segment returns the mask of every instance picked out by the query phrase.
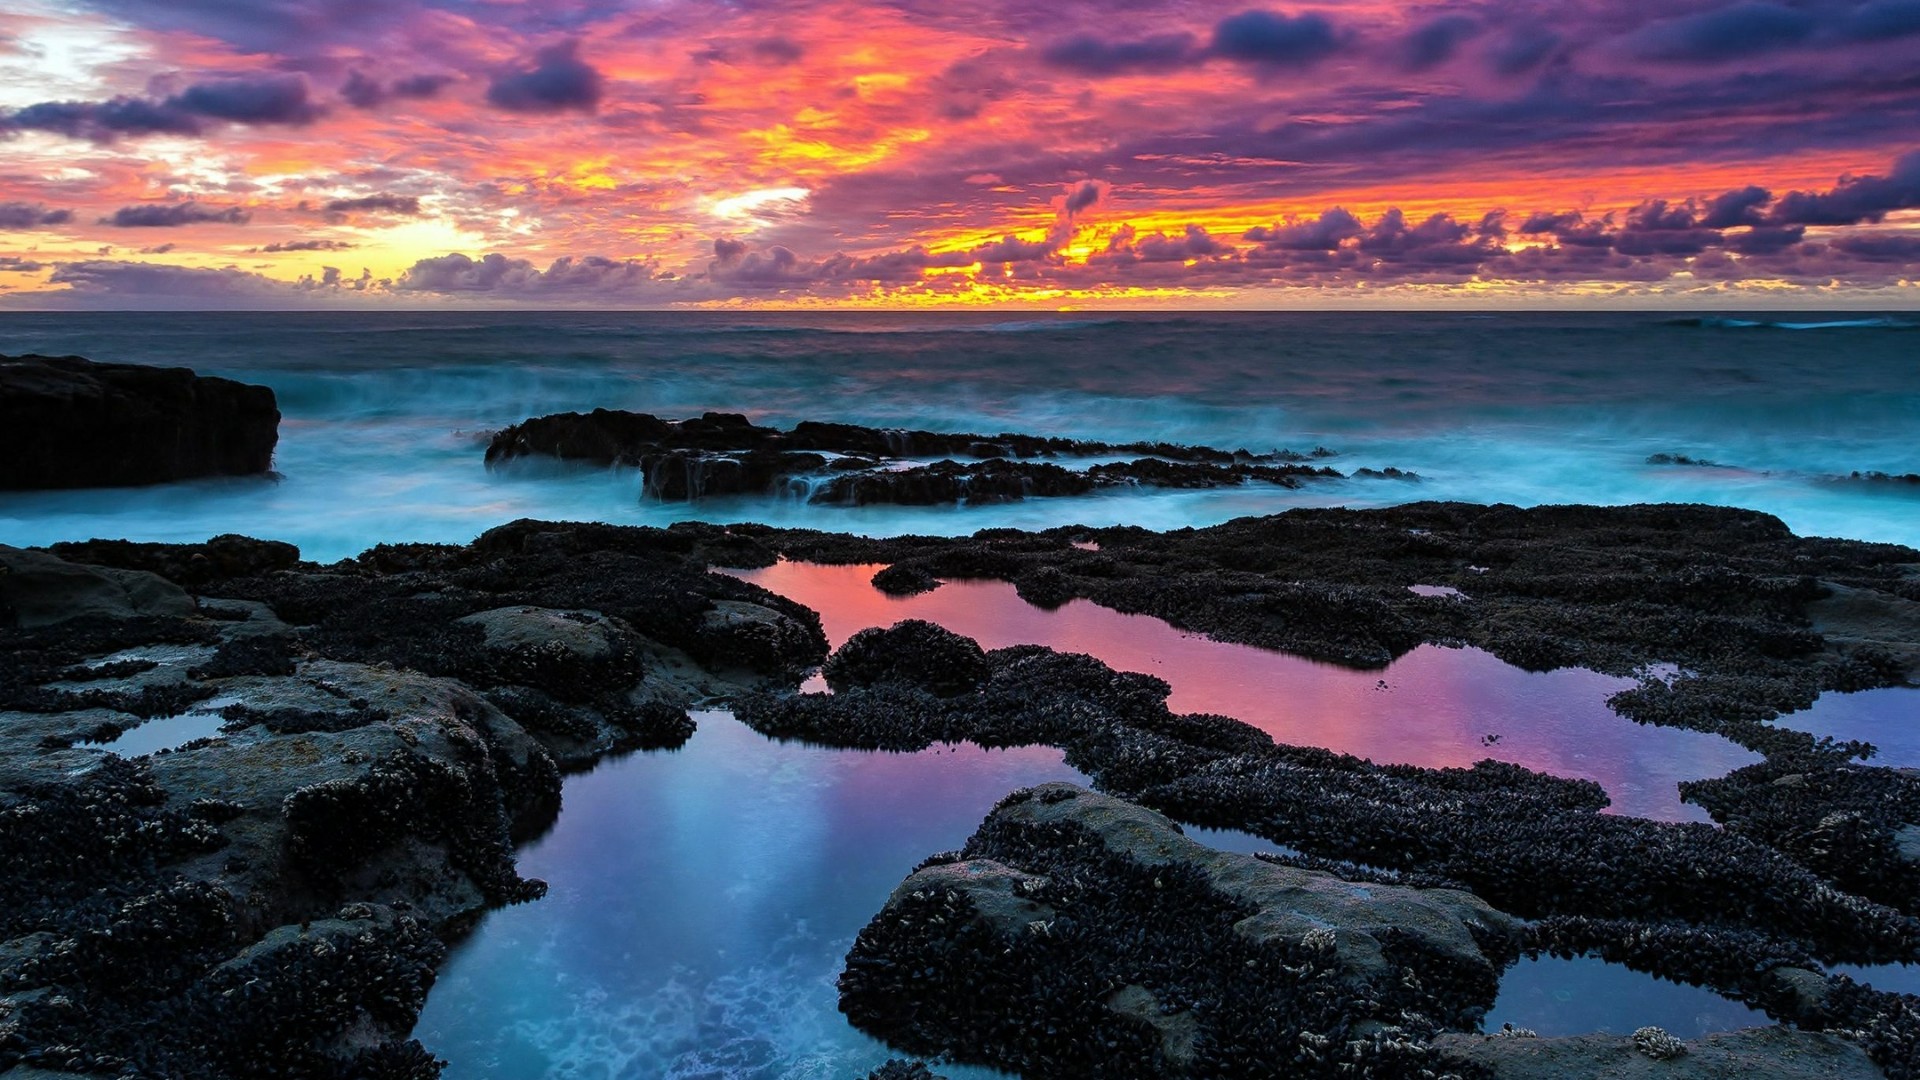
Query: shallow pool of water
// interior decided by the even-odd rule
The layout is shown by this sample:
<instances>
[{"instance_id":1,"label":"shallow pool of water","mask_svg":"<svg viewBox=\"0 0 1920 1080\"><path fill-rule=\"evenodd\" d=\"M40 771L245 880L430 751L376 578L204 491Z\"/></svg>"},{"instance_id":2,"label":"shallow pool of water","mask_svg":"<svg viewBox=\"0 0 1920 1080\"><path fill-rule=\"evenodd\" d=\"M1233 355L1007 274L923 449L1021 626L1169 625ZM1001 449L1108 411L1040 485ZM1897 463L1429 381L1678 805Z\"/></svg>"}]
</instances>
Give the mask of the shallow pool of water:
<instances>
[{"instance_id":1,"label":"shallow pool of water","mask_svg":"<svg viewBox=\"0 0 1920 1080\"><path fill-rule=\"evenodd\" d=\"M1887 687L1852 693L1823 693L1809 709L1775 719L1774 725L1843 741L1859 741L1873 744L1877 751L1868 764L1905 768L1920 768L1920 689L1909 687Z\"/></svg>"},{"instance_id":2,"label":"shallow pool of water","mask_svg":"<svg viewBox=\"0 0 1920 1080\"><path fill-rule=\"evenodd\" d=\"M1521 960L1504 974L1495 1004L1483 1022L1484 1030L1495 1031L1507 1022L1546 1037L1605 1031L1624 1035L1649 1024L1687 1040L1707 1033L1773 1024L1764 1013L1703 988L1673 983L1592 957L1562 958L1546 956Z\"/></svg>"},{"instance_id":3,"label":"shallow pool of water","mask_svg":"<svg viewBox=\"0 0 1920 1080\"><path fill-rule=\"evenodd\" d=\"M1884 964L1871 966L1849 965L1834 965L1827 970L1832 974L1846 974L1855 981L1882 991L1920 996L1920 965L1910 964Z\"/></svg>"},{"instance_id":4,"label":"shallow pool of water","mask_svg":"<svg viewBox=\"0 0 1920 1080\"><path fill-rule=\"evenodd\" d=\"M195 740L219 735L225 722L219 711L237 700L231 697L218 697L196 704L193 708L175 715L148 719L124 731L115 739L102 743L84 743L80 744L130 758L175 749Z\"/></svg>"},{"instance_id":5,"label":"shallow pool of water","mask_svg":"<svg viewBox=\"0 0 1920 1080\"><path fill-rule=\"evenodd\" d=\"M911 755L839 750L767 740L723 712L702 712L694 738L680 751L634 754L567 780L564 810L552 831L520 852L520 872L550 883L546 899L490 913L445 965L414 1034L450 1063L446 1078L629 1077L717 1080L853 1080L897 1054L851 1028L837 1010L836 980L854 938L919 860L962 845L1000 798L1014 789L1053 780L1087 781L1050 748L985 750L969 745L940 745ZM942 1067L952 1080L986 1080L999 1074L975 1068Z\"/></svg>"},{"instance_id":6,"label":"shallow pool of water","mask_svg":"<svg viewBox=\"0 0 1920 1080\"><path fill-rule=\"evenodd\" d=\"M1598 781L1612 798L1612 812L1669 821L1709 821L1703 810L1680 802L1676 785L1683 780L1715 777L1761 760L1760 756L1716 735L1635 724L1606 707L1606 698L1636 681L1574 668L1535 674L1507 664L1483 650L1420 646L1381 671L1359 671L1266 649L1214 641L1148 616L1124 614L1078 599L1050 612L1027 603L1005 581L949 581L934 591L906 598L888 596L869 582L878 565L831 566L785 561L769 568L729 572L819 611L828 638L836 647L858 630L913 618L935 622L991 648L1032 643L1095 656L1115 668L1152 674L1170 683L1174 711L1221 713L1255 725L1283 743L1324 747L1386 763L1460 768L1491 757L1550 774Z\"/></svg>"}]
</instances>

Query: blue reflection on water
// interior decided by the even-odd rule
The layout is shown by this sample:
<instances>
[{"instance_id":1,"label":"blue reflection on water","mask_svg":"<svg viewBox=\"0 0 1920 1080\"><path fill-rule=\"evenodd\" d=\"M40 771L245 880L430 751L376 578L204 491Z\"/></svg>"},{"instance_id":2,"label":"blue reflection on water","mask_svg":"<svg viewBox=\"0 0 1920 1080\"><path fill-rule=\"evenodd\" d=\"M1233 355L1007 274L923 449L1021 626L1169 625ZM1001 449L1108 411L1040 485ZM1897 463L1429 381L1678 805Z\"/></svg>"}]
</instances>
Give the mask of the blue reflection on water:
<instances>
[{"instance_id":1,"label":"blue reflection on water","mask_svg":"<svg viewBox=\"0 0 1920 1080\"><path fill-rule=\"evenodd\" d=\"M1832 965L1827 970L1832 974L1846 974L1855 981L1881 991L1920 996L1920 965L1910 964L1883 964L1870 966L1856 965Z\"/></svg>"},{"instance_id":2,"label":"blue reflection on water","mask_svg":"<svg viewBox=\"0 0 1920 1080\"><path fill-rule=\"evenodd\" d=\"M1868 762L1874 765L1904 768L1920 768L1920 689L1909 687L1886 687L1851 693L1828 692L1820 695L1809 709L1775 719L1776 726L1841 740L1873 743L1877 752Z\"/></svg>"},{"instance_id":3,"label":"blue reflection on water","mask_svg":"<svg viewBox=\"0 0 1920 1080\"><path fill-rule=\"evenodd\" d=\"M1498 997L1482 1026L1490 1032L1507 1023L1532 1030L1545 1037L1582 1034L1600 1030L1625 1035L1645 1025L1656 1025L1685 1040L1709 1033L1772 1024L1766 1014L1702 988L1673 983L1592 957L1563 958L1543 956L1520 961L1503 976Z\"/></svg>"},{"instance_id":4,"label":"blue reflection on water","mask_svg":"<svg viewBox=\"0 0 1920 1080\"><path fill-rule=\"evenodd\" d=\"M414 1034L450 1063L446 1077L655 1077L682 1080L849 1080L898 1055L849 1027L837 1009L835 981L854 937L912 868L929 853L960 847L1002 795L1050 779L1087 782L1052 749L983 750L970 745L938 746L914 755L847 751L768 741L723 712L698 713L699 731L683 751L629 756L567 781L565 811L551 833L521 852L521 871L548 881L552 892L541 901L491 913L447 963ZM999 1075L979 1068L942 1067L952 1080L980 1080Z\"/></svg>"}]
</instances>

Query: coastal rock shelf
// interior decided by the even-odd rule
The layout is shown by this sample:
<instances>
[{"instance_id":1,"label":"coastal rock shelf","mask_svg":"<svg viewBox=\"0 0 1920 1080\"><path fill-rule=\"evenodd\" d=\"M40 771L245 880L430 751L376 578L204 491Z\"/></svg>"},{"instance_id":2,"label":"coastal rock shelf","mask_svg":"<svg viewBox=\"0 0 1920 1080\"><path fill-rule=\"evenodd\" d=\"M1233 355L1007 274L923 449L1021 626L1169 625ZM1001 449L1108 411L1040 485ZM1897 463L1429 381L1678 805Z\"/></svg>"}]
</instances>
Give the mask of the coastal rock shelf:
<instances>
[{"instance_id":1,"label":"coastal rock shelf","mask_svg":"<svg viewBox=\"0 0 1920 1080\"><path fill-rule=\"evenodd\" d=\"M417 1078L439 1067L409 1034L450 940L492 908L540 896L515 853L555 820L564 775L628 750L682 745L695 725L688 708L727 702L760 734L842 747L1051 746L1097 790L1008 813L1083 800L1110 821L1230 827L1272 842L1276 853L1252 862L1156 832L1173 861L1115 847L1102 822L999 821L929 872L990 858L1055 916L1015 953L1052 959L987 1007L1030 1000L1098 1027L1104 1075L1161 1075L1191 1047L1197 1075L1271 1073L1274 1048L1332 1076L1343 1063L1408 1077L1442 1062L1441 1035L1469 1031L1514 955L1589 955L1753 1003L1773 1018L1848 1039L1896 1080L1920 1066L1920 1002L1824 970L1920 960L1913 848L1919 781L1766 718L1826 691L1909 681L1918 551L1796 537L1765 515L1691 507L1516 509L1429 504L1382 512L1306 511L1163 535L1125 528L882 540L741 525L653 529L516 521L465 545L384 545L330 566L307 563L289 546L231 536L188 546L99 541L0 553L0 856L43 872L9 877L0 896L0 1066L89 1074ZM1275 740L1234 717L1172 711L1166 682L1044 647L991 648L929 625L857 633L832 654L817 613L709 566L774 566L781 557L878 565L905 592L964 577L1003 580L1043 607L1078 598L1233 640L1373 668L1427 643L1471 643L1530 669L1577 664L1641 680L1614 701L1636 719L1719 733L1766 757L1693 793L1723 827L1608 816L1600 787L1487 760L1463 769L1386 765ZM945 1007L951 986L862 998L862 1009L926 1010L899 1049L1013 1063L1039 1051ZM966 954L969 920L916 921L873 954L938 972ZM211 710L223 721L215 735L128 759L97 744ZM1331 934L1249 946L1232 926L1259 910L1297 910L1333 925ZM1155 960L1189 937L1246 968L1201 975ZM1302 989L1269 963L1330 973ZM782 858L854 858L791 843ZM821 665L830 694L794 691ZM1451 586L1466 597L1410 593L1408 585ZM943 757L932 749L913 766L935 776ZM1274 881L1306 890L1277 908ZM1142 918L1170 904L1192 919Z\"/></svg>"},{"instance_id":2,"label":"coastal rock shelf","mask_svg":"<svg viewBox=\"0 0 1920 1080\"><path fill-rule=\"evenodd\" d=\"M1336 455L1322 447L1306 454L1282 450L1263 454L1166 443L1107 443L1006 433L989 437L803 421L789 431L755 425L740 414L709 413L676 422L641 413L598 409L589 414L569 413L533 418L495 434L485 452L490 467L531 455L640 469L643 499L683 502L721 495L776 495L824 505L928 505L1000 502L1033 497L1077 496L1115 487L1218 488L1258 483L1296 489L1306 482L1343 479L1347 474L1313 461ZM1416 475L1392 468L1355 470L1356 477L1413 481ZM1072 469L1040 458L1106 459Z\"/></svg>"},{"instance_id":3,"label":"coastal rock shelf","mask_svg":"<svg viewBox=\"0 0 1920 1080\"><path fill-rule=\"evenodd\" d=\"M271 467L280 417L273 390L175 368L96 363L80 357L0 356L0 432L7 432L5 449L0 451L0 491L145 485L199 477L263 474Z\"/></svg>"},{"instance_id":4,"label":"coastal rock shelf","mask_svg":"<svg viewBox=\"0 0 1920 1080\"><path fill-rule=\"evenodd\" d=\"M96 543L62 549L69 556L120 564L106 567L0 547L0 736L0 859L35 872L7 875L0 911L0 1072L18 1065L75 1073L174 1076L427 1077L440 1067L409 1035L450 937L492 907L540 897L545 887L515 871L514 845L548 827L559 809L562 773L624 748L678 745L693 729L687 706L772 681L790 685L826 648L811 613L753 587L691 567L669 546L590 542L563 553L530 531L504 528L466 549L385 549L325 570L299 561L291 547L232 538L193 547ZM156 753L124 758L93 745L218 702L218 731Z\"/></svg>"}]
</instances>

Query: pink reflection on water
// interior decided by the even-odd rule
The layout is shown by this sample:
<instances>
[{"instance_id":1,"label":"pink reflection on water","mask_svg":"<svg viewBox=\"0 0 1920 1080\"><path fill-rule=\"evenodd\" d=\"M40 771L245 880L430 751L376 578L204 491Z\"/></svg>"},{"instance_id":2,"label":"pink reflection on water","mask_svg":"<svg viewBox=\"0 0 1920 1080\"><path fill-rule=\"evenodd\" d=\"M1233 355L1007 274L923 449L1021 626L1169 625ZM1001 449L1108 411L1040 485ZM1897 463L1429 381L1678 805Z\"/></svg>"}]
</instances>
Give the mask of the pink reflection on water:
<instances>
[{"instance_id":1,"label":"pink reflection on water","mask_svg":"<svg viewBox=\"0 0 1920 1080\"><path fill-rule=\"evenodd\" d=\"M1421 646L1381 671L1360 671L1183 632L1156 618L1119 613L1079 599L1051 612L1026 604L1005 581L951 581L932 592L900 599L881 592L869 580L880 565L831 566L785 561L764 569L724 571L815 609L835 648L859 630L918 617L972 638L988 649L1028 643L1092 655L1116 669L1149 673L1169 682L1174 711L1222 713L1255 725L1283 743L1318 746L1383 762L1454 768L1491 757L1555 775L1595 780L1612 798L1611 812L1663 820L1707 821L1704 811L1679 802L1677 784L1683 780L1718 776L1762 758L1717 735L1635 724L1608 709L1604 699L1634 681L1578 669L1533 674L1507 664L1482 650Z\"/></svg>"}]
</instances>

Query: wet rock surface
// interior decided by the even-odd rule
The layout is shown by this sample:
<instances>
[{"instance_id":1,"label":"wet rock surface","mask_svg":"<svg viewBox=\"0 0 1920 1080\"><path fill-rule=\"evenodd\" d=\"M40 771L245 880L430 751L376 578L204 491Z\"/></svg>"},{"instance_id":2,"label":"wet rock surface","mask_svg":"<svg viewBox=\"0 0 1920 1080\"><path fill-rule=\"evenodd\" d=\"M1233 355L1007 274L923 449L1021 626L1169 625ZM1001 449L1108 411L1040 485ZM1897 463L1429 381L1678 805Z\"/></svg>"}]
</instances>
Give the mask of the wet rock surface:
<instances>
[{"instance_id":1,"label":"wet rock surface","mask_svg":"<svg viewBox=\"0 0 1920 1080\"><path fill-rule=\"evenodd\" d=\"M789 684L826 653L813 613L691 562L678 538L526 524L498 529L470 547L382 549L326 568L286 559L283 547L230 538L205 546L77 544L66 551L124 566L72 563L43 552L6 552L5 666L0 666L0 859L33 872L7 875L0 901L0 1069L131 1076L434 1077L440 1065L408 1036L450 938L491 907L540 897L545 887L515 872L514 845L546 828L559 808L562 771L627 748L680 744L693 729L687 706L770 682ZM219 732L129 760L95 745L134 727L174 725L189 709L216 713ZM168 580L138 566L164 567L186 580Z\"/></svg>"},{"instance_id":2,"label":"wet rock surface","mask_svg":"<svg viewBox=\"0 0 1920 1080\"><path fill-rule=\"evenodd\" d=\"M913 750L940 741L1055 745L1104 792L1003 806L962 853L932 858L861 946L894 967L848 967L850 1014L912 1053L999 1062L1036 1076L1489 1075L1509 1066L1455 1053L1441 1037L1470 1028L1515 953L1595 954L1755 1003L1777 1018L1854 1043L1889 1077L1920 1076L1920 999L1876 992L1824 967L1920 958L1915 777L1765 721L1822 691L1899 683L1920 551L1793 536L1768 516L1698 507L1540 508L1424 504L1380 512L1306 511L1160 535L1126 528L883 540L741 525L652 529L514 522L466 546L390 545L323 567L282 546L232 536L188 546L97 541L5 556L0 604L0 853L47 874L9 877L0 900L0 1067L149 1075L432 1076L437 1066L406 1034L447 938L491 906L538 895L513 869L513 846L552 820L563 772L628 747L676 745L691 729L687 705L725 699L760 732L842 746ZM1464 770L1386 766L1273 740L1230 717L1172 714L1164 682L1034 646L992 651L926 623L861 634L829 660L815 614L706 567L767 565L781 557L883 564L891 591L923 591L951 578L998 578L1047 607L1083 598L1224 638L1373 667L1424 642L1470 642L1529 668L1571 663L1644 678L1615 703L1637 719L1718 732L1762 751L1766 762L1687 790L1724 828L1605 816L1600 788L1489 761ZM1328 896L1458 896L1453 924L1404 913L1351 934L1250 937L1234 927L1274 905L1248 882L1311 882L1285 910L1329 923ZM217 714L219 734L127 761L88 745L192 712ZM1226 864L1171 834L1148 809L1189 824L1245 829L1289 852ZM1006 942L994 925L1023 916L1052 926ZM824 659L831 695L788 690ZM1410 584L1455 586L1468 600L1410 594ZM1223 964L1177 963L1193 947Z\"/></svg>"},{"instance_id":3,"label":"wet rock surface","mask_svg":"<svg viewBox=\"0 0 1920 1080\"><path fill-rule=\"evenodd\" d=\"M235 476L265 473L271 466L280 417L272 390L177 368L95 363L80 357L0 356L0 431L6 432L6 448L0 455L0 490L49 489L145 485L206 476Z\"/></svg>"},{"instance_id":4,"label":"wet rock surface","mask_svg":"<svg viewBox=\"0 0 1920 1080\"><path fill-rule=\"evenodd\" d=\"M1684 790L1726 827L1658 823L1603 815L1599 789L1490 761L1466 770L1379 766L1319 750L1272 745L1264 734L1226 718L1170 714L1160 681L1032 647L988 652L989 675L974 692L942 695L900 680L839 688L835 695L759 695L741 703L741 717L770 735L845 745L906 748L953 740L1056 745L1102 789L1194 824L1246 830L1302 854L1275 860L1368 881L1458 885L1528 920L1526 951L1600 955L1675 980L1709 986L1809 1028L1849 1033L1890 1076L1916 1076L1917 1002L1821 975L1823 964L1911 959L1920 945L1912 837L1920 833L1912 774L1856 761L1855 750L1766 724L1778 711L1805 706L1819 690L1899 683L1902 667L1889 660L1904 631L1831 639L1814 627L1823 600L1848 593L1899 611L1915 592L1913 550L1793 537L1764 515L1690 507L1552 508L1536 511L1443 505L1370 512L1308 511L1165 535L1113 528L879 541L772 530L756 536L769 553L825 561L889 561L902 575L1009 580L1038 603L1082 597L1222 636L1367 665L1426 641L1468 641L1532 667L1575 662L1623 673L1674 662L1613 702L1638 719L1719 732L1764 752L1767 762ZM1471 602L1415 596L1404 585L1439 580L1471 591Z\"/></svg>"},{"instance_id":5,"label":"wet rock surface","mask_svg":"<svg viewBox=\"0 0 1920 1080\"><path fill-rule=\"evenodd\" d=\"M1643 679L1610 703L1632 719L1717 733L1764 754L1814 747L1813 737L1772 727L1765 720L1806 707L1821 693L1911 682L1920 627L1920 551L1893 545L1794 536L1777 518L1749 511L1690 505L1522 508L1454 503L1421 503L1381 510L1302 510L1159 534L1132 527L1067 527L1036 533L989 529L970 537L872 539L799 530L735 526L715 562L737 555L743 539L758 544L757 566L777 556L826 563L885 563L894 588L919 591L941 579L996 579L1014 583L1030 601L1050 607L1079 597L1122 612L1154 615L1184 630L1362 668L1381 667L1423 643L1474 645L1529 671L1574 666ZM1472 600L1410 593L1410 585L1449 587Z\"/></svg>"},{"instance_id":6,"label":"wet rock surface","mask_svg":"<svg viewBox=\"0 0 1920 1080\"><path fill-rule=\"evenodd\" d=\"M1309 463L1335 455L1321 447L1309 454L1281 450L1265 453L1151 442L1119 444L1006 433L989 437L802 421L789 431L755 425L739 414L710 413L676 422L647 414L602 409L533 418L495 434L485 453L489 466L532 455L641 469L643 498L673 502L740 494L796 497L822 505L931 505L1004 502L1027 498L1076 496L1114 487L1214 488L1256 483L1298 488L1303 482L1344 478L1337 469ZM1072 469L1036 458L1132 458ZM1356 471L1367 478L1415 480L1415 474L1392 469Z\"/></svg>"},{"instance_id":7,"label":"wet rock surface","mask_svg":"<svg viewBox=\"0 0 1920 1080\"><path fill-rule=\"evenodd\" d=\"M1552 1038L1444 1034L1435 1044L1450 1054L1483 1067L1494 1080L1570 1080L1574 1077L1606 1076L1626 1080L1734 1080L1762 1076L1784 1080L1878 1080L1884 1075L1858 1045L1830 1035L1773 1027L1707 1035L1699 1039L1677 1043L1679 1052L1665 1055L1647 1050L1658 1045L1651 1039L1605 1034Z\"/></svg>"},{"instance_id":8,"label":"wet rock surface","mask_svg":"<svg viewBox=\"0 0 1920 1080\"><path fill-rule=\"evenodd\" d=\"M856 1023L910 1049L990 1064L1033 1076L1306 1076L1381 1069L1410 1071L1436 1059L1418 1043L1444 1026L1469 1023L1494 999L1497 973L1519 948L1519 924L1466 893L1354 882L1206 848L1159 814L1067 784L1051 784L1010 794L962 850L910 875L856 942L841 981L842 1007Z\"/></svg>"},{"instance_id":9,"label":"wet rock surface","mask_svg":"<svg viewBox=\"0 0 1920 1080\"><path fill-rule=\"evenodd\" d=\"M1915 956L1920 940L1911 897L1880 889L1886 903L1856 893L1753 832L1695 824L1671 824L1600 814L1606 798L1592 782L1557 779L1491 760L1463 770L1380 765L1322 750L1275 745L1263 732L1226 717L1172 714L1166 707L1167 685L1149 676L1113 671L1095 660L1028 646L987 652L988 676L972 693L943 695L898 679L840 688L833 694L751 694L736 707L741 718L766 734L851 746L912 750L939 741L969 740L989 746L1041 743L1058 747L1102 789L1193 824L1245 830L1300 854L1263 856L1273 863L1387 885L1450 885L1468 890L1505 912L1535 920L1523 943L1530 952L1597 953L1644 970L1754 1001L1798 1022L1851 1029L1869 1016L1904 1025L1888 1001L1861 998L1846 1008L1809 1007L1769 979L1772 969L1872 957L1882 961Z\"/></svg>"}]
</instances>

